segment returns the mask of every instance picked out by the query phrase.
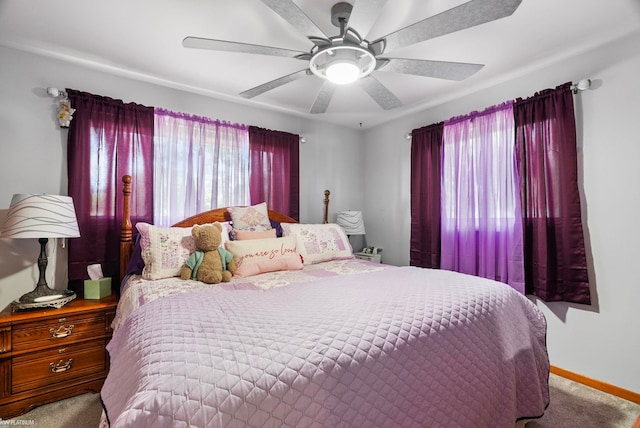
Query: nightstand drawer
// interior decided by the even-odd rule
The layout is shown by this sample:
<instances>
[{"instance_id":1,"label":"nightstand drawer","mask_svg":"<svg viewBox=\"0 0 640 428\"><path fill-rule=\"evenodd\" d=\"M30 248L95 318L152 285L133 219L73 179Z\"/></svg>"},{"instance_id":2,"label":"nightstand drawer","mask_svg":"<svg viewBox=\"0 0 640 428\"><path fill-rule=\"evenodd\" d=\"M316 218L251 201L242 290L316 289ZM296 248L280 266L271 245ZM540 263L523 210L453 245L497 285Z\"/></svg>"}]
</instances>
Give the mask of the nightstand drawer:
<instances>
[{"instance_id":1,"label":"nightstand drawer","mask_svg":"<svg viewBox=\"0 0 640 428\"><path fill-rule=\"evenodd\" d=\"M359 252L355 253L356 258L361 260L365 260L376 263L381 263L381 255L379 254L374 254Z\"/></svg>"},{"instance_id":2,"label":"nightstand drawer","mask_svg":"<svg viewBox=\"0 0 640 428\"><path fill-rule=\"evenodd\" d=\"M50 346L59 346L85 339L103 337L105 333L105 317L104 312L90 315L62 317L45 322L38 322L22 324L18 327L13 329L12 338L12 346L13 352L27 351L33 349L39 349Z\"/></svg>"},{"instance_id":3,"label":"nightstand drawer","mask_svg":"<svg viewBox=\"0 0 640 428\"><path fill-rule=\"evenodd\" d=\"M81 380L83 376L104 372L106 370L105 339L74 345L72 345L38 353L37 355L30 354L14 357L12 367L12 394L52 384L76 379Z\"/></svg>"}]
</instances>

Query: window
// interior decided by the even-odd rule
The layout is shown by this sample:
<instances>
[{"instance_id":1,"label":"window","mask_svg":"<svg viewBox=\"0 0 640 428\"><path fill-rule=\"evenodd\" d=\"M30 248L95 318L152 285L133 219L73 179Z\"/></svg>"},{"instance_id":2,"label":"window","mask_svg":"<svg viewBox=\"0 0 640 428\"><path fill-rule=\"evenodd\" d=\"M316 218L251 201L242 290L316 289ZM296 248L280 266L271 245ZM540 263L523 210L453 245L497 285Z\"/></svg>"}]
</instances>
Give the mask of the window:
<instances>
[{"instance_id":1,"label":"window","mask_svg":"<svg viewBox=\"0 0 640 428\"><path fill-rule=\"evenodd\" d=\"M154 146L154 224L168 226L197 213L225 206L249 205L249 134L247 125L231 124L202 117L173 112L156 108L155 113Z\"/></svg>"},{"instance_id":2,"label":"window","mask_svg":"<svg viewBox=\"0 0 640 428\"><path fill-rule=\"evenodd\" d=\"M257 187L268 191L270 207L296 218L299 210L298 149L298 135L254 128L266 138L257 138L256 144L251 148L248 126L228 123L136 104L67 89L72 104L76 111L68 133L68 162L69 194L74 200L81 236L69 245L69 278L74 281L86 278L86 265L101 262L105 276L117 277L119 264L119 241L123 200L121 179L125 174L132 177L131 217L133 222L143 221L163 225L169 225L199 212L224 206L251 204L252 171L261 173L256 179ZM251 165L252 156L262 150L271 153L269 173L261 165Z\"/></svg>"},{"instance_id":3,"label":"window","mask_svg":"<svg viewBox=\"0 0 640 428\"><path fill-rule=\"evenodd\" d=\"M524 275L520 202L514 150L514 123L512 103L507 103L484 111L445 122L443 133L441 231L441 268L484 277L507 283L524 294Z\"/></svg>"},{"instance_id":4,"label":"window","mask_svg":"<svg viewBox=\"0 0 640 428\"><path fill-rule=\"evenodd\" d=\"M416 266L451 269L506 282L522 292L520 266L524 266L525 293L535 295L546 301L565 301L590 304L590 291L582 226L577 171L576 126L570 81L556 88L544 90L527 99L510 102L459 118L413 130L411 156L411 264ZM514 195L511 203L507 195Z\"/></svg>"}]
</instances>

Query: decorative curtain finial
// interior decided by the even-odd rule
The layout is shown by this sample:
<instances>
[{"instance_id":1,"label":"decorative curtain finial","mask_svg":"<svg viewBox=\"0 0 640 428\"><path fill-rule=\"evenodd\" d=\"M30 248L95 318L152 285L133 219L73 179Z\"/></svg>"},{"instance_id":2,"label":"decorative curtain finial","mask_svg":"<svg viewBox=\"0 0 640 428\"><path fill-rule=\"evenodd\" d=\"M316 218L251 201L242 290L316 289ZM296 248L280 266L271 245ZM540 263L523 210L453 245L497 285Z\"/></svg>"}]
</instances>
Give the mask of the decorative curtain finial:
<instances>
[{"instance_id":1,"label":"decorative curtain finial","mask_svg":"<svg viewBox=\"0 0 640 428\"><path fill-rule=\"evenodd\" d=\"M58 118L59 124L61 128L69 128L71 121L73 118L73 113L76 111L71 106L70 100L66 96L66 94L60 98L58 108Z\"/></svg>"},{"instance_id":2,"label":"decorative curtain finial","mask_svg":"<svg viewBox=\"0 0 640 428\"><path fill-rule=\"evenodd\" d=\"M66 92L66 91L58 89L54 87L47 87L47 93L50 97L55 98L59 98L58 102L57 113L58 120L60 128L69 128L75 109L71 108L71 103Z\"/></svg>"}]
</instances>

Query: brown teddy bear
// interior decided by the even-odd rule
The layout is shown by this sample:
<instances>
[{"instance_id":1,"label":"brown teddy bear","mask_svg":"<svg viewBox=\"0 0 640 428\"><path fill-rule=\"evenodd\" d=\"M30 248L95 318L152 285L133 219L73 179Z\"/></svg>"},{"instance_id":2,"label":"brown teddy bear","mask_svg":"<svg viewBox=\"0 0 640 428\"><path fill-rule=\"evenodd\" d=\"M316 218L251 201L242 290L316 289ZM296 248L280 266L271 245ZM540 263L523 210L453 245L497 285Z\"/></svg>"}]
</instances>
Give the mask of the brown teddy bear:
<instances>
[{"instance_id":1,"label":"brown teddy bear","mask_svg":"<svg viewBox=\"0 0 640 428\"><path fill-rule=\"evenodd\" d=\"M236 268L236 258L220 244L222 239L221 235L222 227L218 222L210 225L196 226L192 227L192 235L195 239L197 251L192 253L181 269L180 275L181 279L185 280L192 279L211 284L216 284L222 282L229 282Z\"/></svg>"}]
</instances>

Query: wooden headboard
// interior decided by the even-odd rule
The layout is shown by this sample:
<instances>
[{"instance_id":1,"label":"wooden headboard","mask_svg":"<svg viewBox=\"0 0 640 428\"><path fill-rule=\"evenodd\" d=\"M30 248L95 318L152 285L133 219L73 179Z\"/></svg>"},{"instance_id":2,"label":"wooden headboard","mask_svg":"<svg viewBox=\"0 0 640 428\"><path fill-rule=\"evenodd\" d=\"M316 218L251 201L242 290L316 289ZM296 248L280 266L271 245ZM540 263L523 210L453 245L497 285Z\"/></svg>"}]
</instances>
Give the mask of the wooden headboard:
<instances>
[{"instance_id":1,"label":"wooden headboard","mask_svg":"<svg viewBox=\"0 0 640 428\"><path fill-rule=\"evenodd\" d=\"M127 175L122 176L124 201L123 206L123 218L121 230L120 245L120 280L124 279L123 278L133 250L133 238L130 207L131 187L131 176ZM190 227L197 224L203 224L217 222L224 222L231 221L230 215L226 207L200 213L180 221L173 225L175 227ZM269 209L268 212L269 218L280 223L296 223L296 220L286 215ZM323 223L328 223L328 210L330 190L325 190Z\"/></svg>"}]
</instances>

